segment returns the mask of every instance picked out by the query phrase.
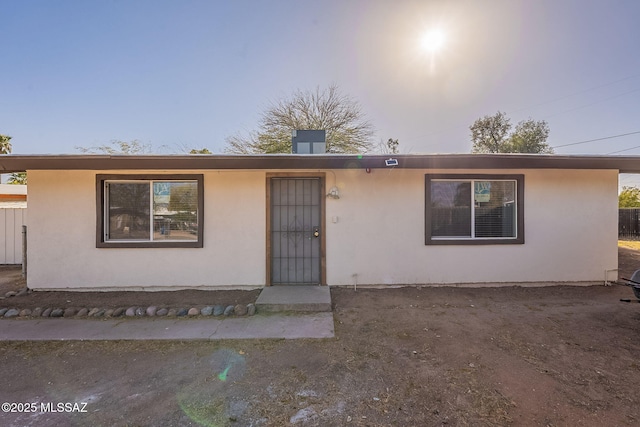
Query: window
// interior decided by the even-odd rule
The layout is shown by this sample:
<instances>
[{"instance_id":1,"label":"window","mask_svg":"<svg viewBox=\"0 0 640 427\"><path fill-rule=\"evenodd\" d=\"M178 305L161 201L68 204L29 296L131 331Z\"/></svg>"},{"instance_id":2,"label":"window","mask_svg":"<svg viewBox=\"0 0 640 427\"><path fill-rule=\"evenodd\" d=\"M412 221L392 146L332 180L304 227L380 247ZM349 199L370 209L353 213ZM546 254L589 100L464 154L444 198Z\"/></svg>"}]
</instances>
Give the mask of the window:
<instances>
[{"instance_id":1,"label":"window","mask_svg":"<svg viewBox=\"0 0 640 427\"><path fill-rule=\"evenodd\" d=\"M425 218L426 244L524 244L524 191L524 175L426 175L426 211Z\"/></svg>"},{"instance_id":2,"label":"window","mask_svg":"<svg viewBox=\"0 0 640 427\"><path fill-rule=\"evenodd\" d=\"M97 208L98 212L97 247L202 247L203 215L203 175L156 175L152 176L126 175L97 175Z\"/></svg>"}]
</instances>

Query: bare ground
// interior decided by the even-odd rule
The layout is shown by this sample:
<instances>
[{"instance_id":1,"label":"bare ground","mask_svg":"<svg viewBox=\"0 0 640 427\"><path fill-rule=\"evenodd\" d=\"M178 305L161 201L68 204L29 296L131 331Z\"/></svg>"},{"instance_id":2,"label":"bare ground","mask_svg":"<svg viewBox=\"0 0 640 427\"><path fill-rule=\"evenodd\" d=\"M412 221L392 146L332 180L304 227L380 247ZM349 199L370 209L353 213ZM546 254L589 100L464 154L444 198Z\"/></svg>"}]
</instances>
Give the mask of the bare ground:
<instances>
[{"instance_id":1,"label":"bare ground","mask_svg":"<svg viewBox=\"0 0 640 427\"><path fill-rule=\"evenodd\" d=\"M560 287L542 288L410 288L374 290L332 289L337 338L326 340L263 340L198 342L0 342L2 369L0 402L37 403L36 413L0 413L0 426L112 425L135 426L424 426L497 426L514 425L569 426L640 425L640 304L620 303L619 298L634 298L630 289L622 286ZM620 249L620 276L628 277L640 264L640 252ZM41 412L40 403L86 403L86 413ZM177 291L166 304L186 305ZM126 305L123 301L112 300L109 304Z\"/></svg>"}]
</instances>

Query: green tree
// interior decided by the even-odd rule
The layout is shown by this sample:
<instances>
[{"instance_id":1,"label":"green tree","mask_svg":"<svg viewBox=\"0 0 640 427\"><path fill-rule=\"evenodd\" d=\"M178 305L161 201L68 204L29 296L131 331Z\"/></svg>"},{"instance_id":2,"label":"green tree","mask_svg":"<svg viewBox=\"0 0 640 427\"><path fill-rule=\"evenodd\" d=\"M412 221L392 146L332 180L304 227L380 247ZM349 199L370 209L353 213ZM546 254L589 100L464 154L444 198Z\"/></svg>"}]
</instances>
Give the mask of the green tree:
<instances>
[{"instance_id":1,"label":"green tree","mask_svg":"<svg viewBox=\"0 0 640 427\"><path fill-rule=\"evenodd\" d=\"M332 85L322 91L319 87L314 91L297 91L291 97L272 104L262 115L257 131L246 136L236 135L227 138L225 152L239 154L251 154L292 153L292 130L326 130L327 145L326 149L328 153L364 153L372 149L373 126L365 118L358 103L345 95L341 94L337 85Z\"/></svg>"},{"instance_id":2,"label":"green tree","mask_svg":"<svg viewBox=\"0 0 640 427\"><path fill-rule=\"evenodd\" d=\"M640 189L636 187L631 187L625 186L622 190L619 195L619 208L631 208L640 207Z\"/></svg>"},{"instance_id":3,"label":"green tree","mask_svg":"<svg viewBox=\"0 0 640 427\"><path fill-rule=\"evenodd\" d=\"M9 177L6 184L20 184L27 185L27 172L13 172ZM11 144L11 137L8 135L0 135L0 154L11 154L12 147Z\"/></svg>"},{"instance_id":4,"label":"green tree","mask_svg":"<svg viewBox=\"0 0 640 427\"><path fill-rule=\"evenodd\" d=\"M121 154L127 155L144 154L149 154L152 150L152 144L145 144L138 140L127 141L113 140L107 144L99 146L87 147L76 146L75 149L86 154L108 154L112 155Z\"/></svg>"},{"instance_id":5,"label":"green tree","mask_svg":"<svg viewBox=\"0 0 640 427\"><path fill-rule=\"evenodd\" d=\"M0 134L0 154L10 154L12 150L12 146L10 142L12 138L11 136L5 135Z\"/></svg>"},{"instance_id":6,"label":"green tree","mask_svg":"<svg viewBox=\"0 0 640 427\"><path fill-rule=\"evenodd\" d=\"M470 127L473 146L472 153L521 153L544 154L553 154L553 149L546 143L550 130L546 121L535 121L530 119L519 122L511 133L512 126L506 114L498 111L494 116L485 116L475 121Z\"/></svg>"},{"instance_id":7,"label":"green tree","mask_svg":"<svg viewBox=\"0 0 640 427\"><path fill-rule=\"evenodd\" d=\"M189 151L189 154L212 154L212 152L208 149L207 148L197 149L194 148Z\"/></svg>"},{"instance_id":8,"label":"green tree","mask_svg":"<svg viewBox=\"0 0 640 427\"><path fill-rule=\"evenodd\" d=\"M27 183L27 176L26 172L16 172L11 174L7 181L8 184L22 185L26 185Z\"/></svg>"},{"instance_id":9,"label":"green tree","mask_svg":"<svg viewBox=\"0 0 640 427\"><path fill-rule=\"evenodd\" d=\"M12 151L12 146L10 142L12 138L11 136L5 135L0 134L0 154L10 154ZM26 172L16 172L12 173L7 181L8 184L16 184L27 185L27 177Z\"/></svg>"}]
</instances>

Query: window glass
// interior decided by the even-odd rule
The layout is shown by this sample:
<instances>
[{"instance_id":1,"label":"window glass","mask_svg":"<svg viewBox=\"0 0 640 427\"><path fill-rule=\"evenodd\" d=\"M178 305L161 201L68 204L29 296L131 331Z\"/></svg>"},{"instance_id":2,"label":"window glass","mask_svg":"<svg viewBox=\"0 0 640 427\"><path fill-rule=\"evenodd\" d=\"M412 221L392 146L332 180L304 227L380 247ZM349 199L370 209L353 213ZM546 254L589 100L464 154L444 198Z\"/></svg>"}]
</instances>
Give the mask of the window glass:
<instances>
[{"instance_id":1,"label":"window glass","mask_svg":"<svg viewBox=\"0 0 640 427\"><path fill-rule=\"evenodd\" d=\"M524 244L524 238L524 175L506 175L434 174L426 174L425 225L425 243L443 245L460 244L464 245L501 244Z\"/></svg>"},{"instance_id":2,"label":"window glass","mask_svg":"<svg viewBox=\"0 0 640 427\"><path fill-rule=\"evenodd\" d=\"M189 174L172 175L96 174L96 204L99 219L96 232L96 247L103 248L111 247L144 248L162 247L167 248L203 248L203 230L204 192L203 175Z\"/></svg>"},{"instance_id":3,"label":"window glass","mask_svg":"<svg viewBox=\"0 0 640 427\"><path fill-rule=\"evenodd\" d=\"M516 185L515 181L474 181L474 201L475 237L480 238L516 238L516 223L515 219L516 201Z\"/></svg>"},{"instance_id":4,"label":"window glass","mask_svg":"<svg viewBox=\"0 0 640 427\"><path fill-rule=\"evenodd\" d=\"M431 215L432 237L471 237L471 182L449 181L431 181Z\"/></svg>"},{"instance_id":5,"label":"window glass","mask_svg":"<svg viewBox=\"0 0 640 427\"><path fill-rule=\"evenodd\" d=\"M196 182L159 182L155 181L153 184L153 219L154 223L153 234L153 240L197 240L198 232L198 194Z\"/></svg>"},{"instance_id":6,"label":"window glass","mask_svg":"<svg viewBox=\"0 0 640 427\"><path fill-rule=\"evenodd\" d=\"M107 236L109 240L148 240L150 236L150 205L149 182L142 183L107 183L108 205L108 229Z\"/></svg>"}]
</instances>

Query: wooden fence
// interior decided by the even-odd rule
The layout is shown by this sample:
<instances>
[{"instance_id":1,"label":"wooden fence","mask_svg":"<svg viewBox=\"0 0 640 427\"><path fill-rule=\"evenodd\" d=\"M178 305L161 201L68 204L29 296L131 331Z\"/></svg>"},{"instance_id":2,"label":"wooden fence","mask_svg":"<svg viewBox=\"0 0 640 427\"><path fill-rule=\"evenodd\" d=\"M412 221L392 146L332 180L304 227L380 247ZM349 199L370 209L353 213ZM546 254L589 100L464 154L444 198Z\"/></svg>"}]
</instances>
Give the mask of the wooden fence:
<instances>
[{"instance_id":1,"label":"wooden fence","mask_svg":"<svg viewBox=\"0 0 640 427\"><path fill-rule=\"evenodd\" d=\"M2 208L0 211L0 265L7 264L22 264L22 226L26 225L27 217L27 209L23 208Z\"/></svg>"}]
</instances>

